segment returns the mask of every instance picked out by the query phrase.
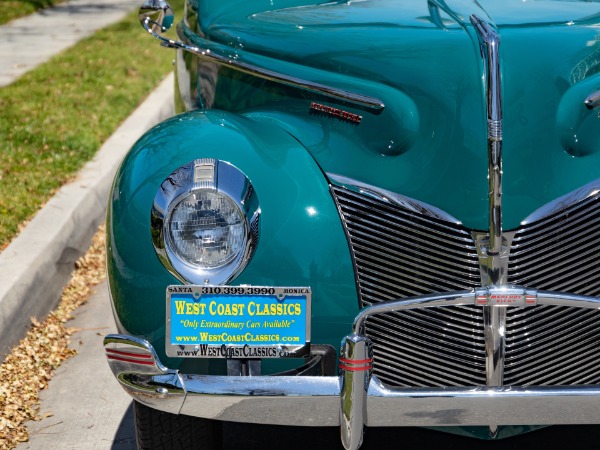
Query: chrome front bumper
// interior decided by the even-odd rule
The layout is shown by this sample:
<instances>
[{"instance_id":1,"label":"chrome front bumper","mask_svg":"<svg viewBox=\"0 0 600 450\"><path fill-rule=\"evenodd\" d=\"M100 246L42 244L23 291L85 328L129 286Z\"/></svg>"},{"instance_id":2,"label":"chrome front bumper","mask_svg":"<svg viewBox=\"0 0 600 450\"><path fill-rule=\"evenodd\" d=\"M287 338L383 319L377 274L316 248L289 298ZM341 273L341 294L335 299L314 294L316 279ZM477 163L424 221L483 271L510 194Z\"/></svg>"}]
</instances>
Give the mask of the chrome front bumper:
<instances>
[{"instance_id":1,"label":"chrome front bumper","mask_svg":"<svg viewBox=\"0 0 600 450\"><path fill-rule=\"evenodd\" d=\"M520 387L412 388L388 389L372 374L372 349L369 339L361 334L367 316L391 311L445 305L478 304L505 308L507 300L513 306L527 306L535 304L561 304L596 309L600 307L600 298L544 292L510 286L423 296L391 302L366 308L356 317L353 333L343 338L339 361L339 376L217 376L184 374L163 366L151 345L145 340L125 335L108 335L104 341L108 362L117 380L134 399L153 408L168 412L225 421L300 426L340 426L342 443L346 449L357 449L361 445L364 426L459 426L585 424L600 423L600 386Z\"/></svg>"}]
</instances>

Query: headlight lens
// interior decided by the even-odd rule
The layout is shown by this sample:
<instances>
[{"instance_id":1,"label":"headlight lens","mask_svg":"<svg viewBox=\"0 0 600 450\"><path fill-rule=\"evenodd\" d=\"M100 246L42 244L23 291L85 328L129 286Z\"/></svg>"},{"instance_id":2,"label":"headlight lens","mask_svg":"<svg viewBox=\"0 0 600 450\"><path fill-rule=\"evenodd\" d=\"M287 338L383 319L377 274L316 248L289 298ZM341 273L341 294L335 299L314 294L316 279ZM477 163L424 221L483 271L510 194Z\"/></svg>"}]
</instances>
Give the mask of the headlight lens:
<instances>
[{"instance_id":1,"label":"headlight lens","mask_svg":"<svg viewBox=\"0 0 600 450\"><path fill-rule=\"evenodd\" d=\"M230 262L243 250L245 242L245 220L241 210L231 199L221 193L202 190L191 193L180 200L173 209L167 223L168 237L173 245L173 249L177 256L187 263L208 268L215 268L220 267Z\"/></svg>"},{"instance_id":2,"label":"headlight lens","mask_svg":"<svg viewBox=\"0 0 600 450\"><path fill-rule=\"evenodd\" d=\"M223 161L212 159L198 159L178 168L165 179L156 193L151 213L151 233L153 244L160 261L171 273L182 281L197 284L220 284L229 282L239 274L249 262L258 243L260 210L257 196L250 181L239 169Z\"/></svg>"}]
</instances>

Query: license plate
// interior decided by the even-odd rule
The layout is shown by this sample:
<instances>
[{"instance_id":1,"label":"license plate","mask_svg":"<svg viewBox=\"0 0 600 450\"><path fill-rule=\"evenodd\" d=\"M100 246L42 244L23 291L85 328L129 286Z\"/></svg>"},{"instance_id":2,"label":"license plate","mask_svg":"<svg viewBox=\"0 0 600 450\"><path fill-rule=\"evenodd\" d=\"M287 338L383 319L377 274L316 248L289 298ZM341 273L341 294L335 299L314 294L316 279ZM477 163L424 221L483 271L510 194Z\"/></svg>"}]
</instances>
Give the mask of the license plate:
<instances>
[{"instance_id":1,"label":"license plate","mask_svg":"<svg viewBox=\"0 0 600 450\"><path fill-rule=\"evenodd\" d=\"M233 359L299 357L307 356L310 349L310 322L311 292L309 287L218 286L189 286L173 285L166 288L166 316L167 320L166 347L166 354L171 357L214 358L228 358Z\"/></svg>"}]
</instances>

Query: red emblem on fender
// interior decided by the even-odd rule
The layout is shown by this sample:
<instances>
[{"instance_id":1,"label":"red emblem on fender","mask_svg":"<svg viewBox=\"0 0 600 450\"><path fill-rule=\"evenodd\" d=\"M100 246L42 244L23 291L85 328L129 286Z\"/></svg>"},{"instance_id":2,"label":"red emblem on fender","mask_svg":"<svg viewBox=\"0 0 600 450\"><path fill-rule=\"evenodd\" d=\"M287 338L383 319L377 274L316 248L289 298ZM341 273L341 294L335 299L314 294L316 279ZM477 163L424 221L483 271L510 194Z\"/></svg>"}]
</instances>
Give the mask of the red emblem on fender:
<instances>
[{"instance_id":1,"label":"red emblem on fender","mask_svg":"<svg viewBox=\"0 0 600 450\"><path fill-rule=\"evenodd\" d=\"M361 123L362 116L345 111L335 108L324 105L314 102L312 102L310 106L310 110L326 114L344 120L357 124Z\"/></svg>"}]
</instances>

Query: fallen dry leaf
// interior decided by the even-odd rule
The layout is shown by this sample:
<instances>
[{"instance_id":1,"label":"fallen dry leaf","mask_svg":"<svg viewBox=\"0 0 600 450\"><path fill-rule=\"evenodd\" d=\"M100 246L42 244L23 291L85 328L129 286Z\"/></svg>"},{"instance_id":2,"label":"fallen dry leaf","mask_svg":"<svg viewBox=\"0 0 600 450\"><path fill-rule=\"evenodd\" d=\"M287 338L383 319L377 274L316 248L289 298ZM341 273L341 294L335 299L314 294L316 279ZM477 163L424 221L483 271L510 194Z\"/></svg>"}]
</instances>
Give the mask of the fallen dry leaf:
<instances>
[{"instance_id":1,"label":"fallen dry leaf","mask_svg":"<svg viewBox=\"0 0 600 450\"><path fill-rule=\"evenodd\" d=\"M65 288L58 306L42 323L32 317L32 327L25 337L0 366L0 450L13 449L17 444L28 440L28 432L24 422L28 420L42 420L38 414L39 406L39 392L47 387L55 369L65 360L77 352L68 346L70 337L76 330L65 326L66 322L71 319L74 311L86 302L94 287L105 278L105 249L104 230L102 226L94 237L87 253L76 262L72 278Z\"/></svg>"}]
</instances>

